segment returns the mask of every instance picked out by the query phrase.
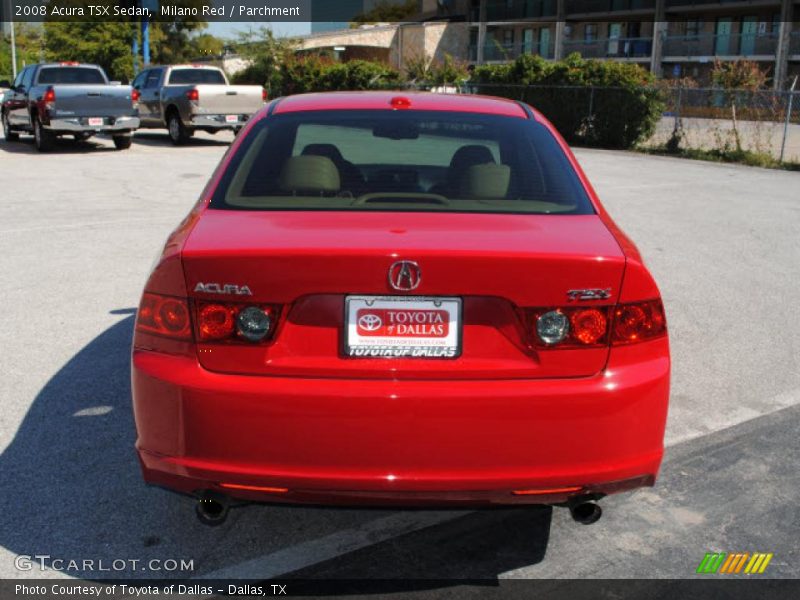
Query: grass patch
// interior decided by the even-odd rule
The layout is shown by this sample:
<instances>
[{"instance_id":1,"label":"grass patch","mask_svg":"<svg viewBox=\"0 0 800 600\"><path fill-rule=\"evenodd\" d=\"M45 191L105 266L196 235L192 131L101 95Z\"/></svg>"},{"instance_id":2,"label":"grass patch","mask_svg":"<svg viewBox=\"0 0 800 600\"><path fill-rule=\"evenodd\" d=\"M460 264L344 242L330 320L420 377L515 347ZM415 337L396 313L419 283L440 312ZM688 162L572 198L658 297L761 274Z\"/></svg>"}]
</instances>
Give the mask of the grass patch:
<instances>
[{"instance_id":1,"label":"grass patch","mask_svg":"<svg viewBox=\"0 0 800 600\"><path fill-rule=\"evenodd\" d=\"M743 164L749 166L796 171L800 171L800 163L794 162L780 162L769 154L742 150L720 150L716 149L710 150L696 149L670 148L665 145L648 148L637 148L637 150L644 153L707 161Z\"/></svg>"}]
</instances>

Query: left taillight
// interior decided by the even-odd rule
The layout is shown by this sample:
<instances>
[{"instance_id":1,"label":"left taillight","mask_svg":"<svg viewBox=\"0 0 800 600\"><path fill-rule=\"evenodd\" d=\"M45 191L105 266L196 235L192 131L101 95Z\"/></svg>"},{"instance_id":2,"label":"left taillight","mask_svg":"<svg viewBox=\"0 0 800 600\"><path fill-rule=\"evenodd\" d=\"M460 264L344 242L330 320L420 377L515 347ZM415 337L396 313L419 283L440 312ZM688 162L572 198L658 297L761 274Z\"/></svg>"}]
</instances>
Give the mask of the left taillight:
<instances>
[{"instance_id":1,"label":"left taillight","mask_svg":"<svg viewBox=\"0 0 800 600\"><path fill-rule=\"evenodd\" d=\"M56 98L54 88L50 87L44 92L43 99L44 104L51 105L55 102Z\"/></svg>"},{"instance_id":2,"label":"left taillight","mask_svg":"<svg viewBox=\"0 0 800 600\"><path fill-rule=\"evenodd\" d=\"M263 102L267 102L268 98L268 93L266 88L262 88L262 100Z\"/></svg>"},{"instance_id":3,"label":"left taillight","mask_svg":"<svg viewBox=\"0 0 800 600\"><path fill-rule=\"evenodd\" d=\"M194 88L187 91L186 94L187 99L192 102L199 102L199 91Z\"/></svg>"},{"instance_id":4,"label":"left taillight","mask_svg":"<svg viewBox=\"0 0 800 600\"><path fill-rule=\"evenodd\" d=\"M188 341L192 339L192 327L188 302L185 298L181 298L144 292L136 318L136 329L141 332L175 339Z\"/></svg>"},{"instance_id":5,"label":"left taillight","mask_svg":"<svg viewBox=\"0 0 800 600\"><path fill-rule=\"evenodd\" d=\"M666 321L661 300L656 300L599 307L560 307L533 309L527 311L527 326L530 338L535 346L542 349L581 348L629 344L655 339L666 334Z\"/></svg>"}]
</instances>

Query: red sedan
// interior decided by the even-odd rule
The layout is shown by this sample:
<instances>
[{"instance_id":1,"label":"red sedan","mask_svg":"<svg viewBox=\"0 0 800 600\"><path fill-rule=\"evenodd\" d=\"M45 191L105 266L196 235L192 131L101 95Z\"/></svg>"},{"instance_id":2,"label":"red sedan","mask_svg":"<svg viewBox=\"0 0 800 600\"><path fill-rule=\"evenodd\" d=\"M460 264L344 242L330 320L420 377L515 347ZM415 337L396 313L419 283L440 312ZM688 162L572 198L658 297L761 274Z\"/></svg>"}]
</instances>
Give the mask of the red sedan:
<instances>
[{"instance_id":1,"label":"red sedan","mask_svg":"<svg viewBox=\"0 0 800 600\"><path fill-rule=\"evenodd\" d=\"M223 521L231 500L330 504L417 505L563 504L583 523L601 516L596 500L607 494L653 485L660 466L668 402L670 361L665 318L658 288L635 247L608 216L564 141L542 115L523 103L487 97L369 92L301 95L273 101L249 122L218 168L192 211L169 239L146 284L136 320L132 360L133 399L138 436L136 444L146 482L197 495L200 520L211 524Z\"/></svg>"}]
</instances>

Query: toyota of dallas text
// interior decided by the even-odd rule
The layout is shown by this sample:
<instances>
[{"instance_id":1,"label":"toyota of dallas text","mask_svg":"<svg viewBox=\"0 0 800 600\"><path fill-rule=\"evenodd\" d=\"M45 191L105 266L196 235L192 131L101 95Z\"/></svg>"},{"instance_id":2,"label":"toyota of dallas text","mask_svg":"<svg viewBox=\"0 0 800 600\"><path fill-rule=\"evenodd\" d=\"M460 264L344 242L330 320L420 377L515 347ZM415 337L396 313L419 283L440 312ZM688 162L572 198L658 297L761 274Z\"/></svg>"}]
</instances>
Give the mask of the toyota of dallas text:
<instances>
[{"instance_id":1,"label":"toyota of dallas text","mask_svg":"<svg viewBox=\"0 0 800 600\"><path fill-rule=\"evenodd\" d=\"M665 315L659 291L635 246L609 217L567 145L542 114L525 104L496 98L396 92L341 92L276 98L250 119L219 165L193 209L170 236L147 281L136 318L132 357L133 402L138 436L136 446L146 482L196 496L198 518L210 525L223 523L231 507L252 502L387 506L557 505L567 507L578 522L592 523L602 515L598 502L606 495L654 485L661 463L669 392L670 360Z\"/></svg>"}]
</instances>

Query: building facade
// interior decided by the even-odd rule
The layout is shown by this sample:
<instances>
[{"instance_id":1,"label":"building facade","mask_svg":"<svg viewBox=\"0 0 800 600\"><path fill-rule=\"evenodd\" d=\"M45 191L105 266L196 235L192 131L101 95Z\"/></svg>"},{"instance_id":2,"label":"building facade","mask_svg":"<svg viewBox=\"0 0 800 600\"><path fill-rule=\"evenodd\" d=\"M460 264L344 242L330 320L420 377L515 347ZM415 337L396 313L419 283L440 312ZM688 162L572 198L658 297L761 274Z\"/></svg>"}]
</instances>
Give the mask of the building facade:
<instances>
[{"instance_id":1,"label":"building facade","mask_svg":"<svg viewBox=\"0 0 800 600\"><path fill-rule=\"evenodd\" d=\"M474 65L511 60L524 53L537 54L549 59L560 59L575 51L585 58L617 60L638 63L660 76L669 78L690 76L706 84L715 59L726 61L744 58L759 62L770 74L776 88L783 88L800 70L800 2L796 0L463 0L462 10L467 11L470 30L469 59Z\"/></svg>"}]
</instances>

